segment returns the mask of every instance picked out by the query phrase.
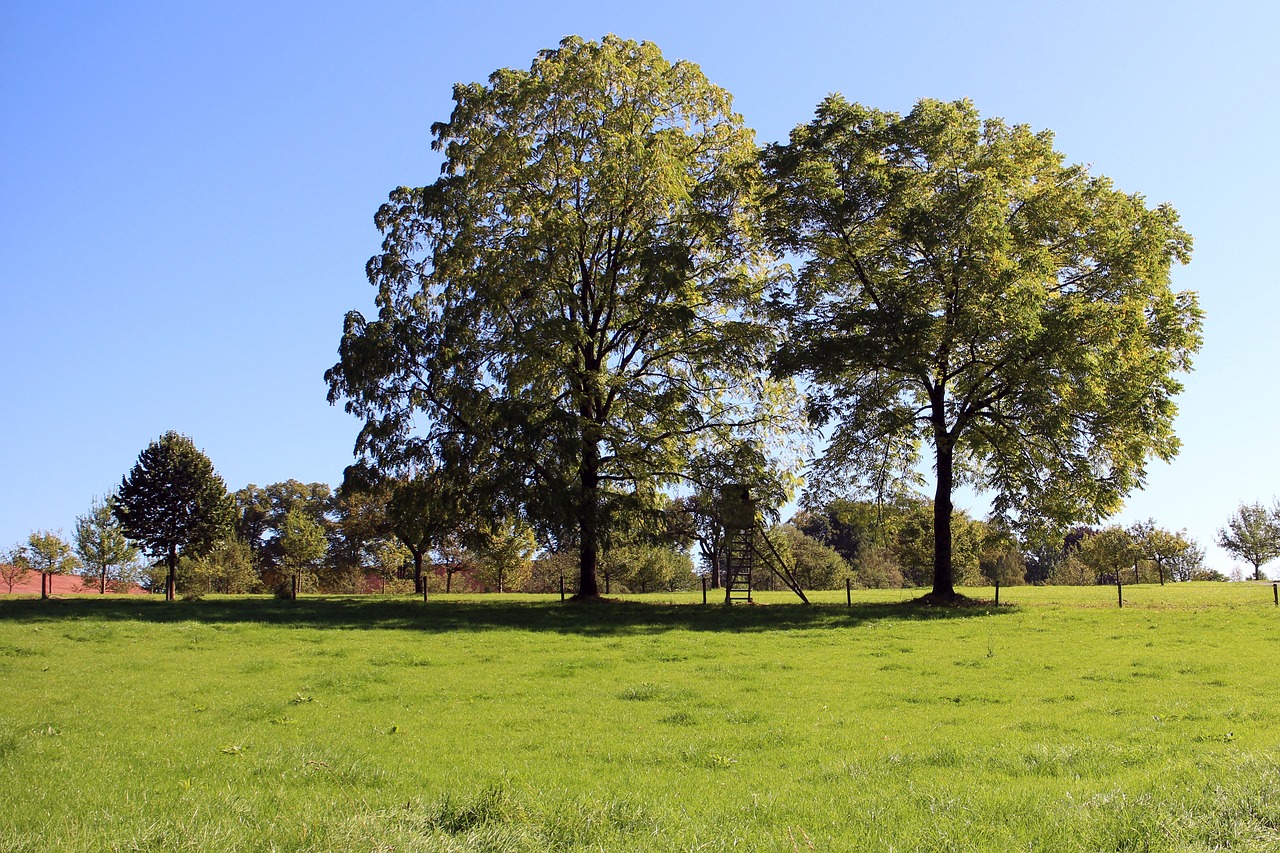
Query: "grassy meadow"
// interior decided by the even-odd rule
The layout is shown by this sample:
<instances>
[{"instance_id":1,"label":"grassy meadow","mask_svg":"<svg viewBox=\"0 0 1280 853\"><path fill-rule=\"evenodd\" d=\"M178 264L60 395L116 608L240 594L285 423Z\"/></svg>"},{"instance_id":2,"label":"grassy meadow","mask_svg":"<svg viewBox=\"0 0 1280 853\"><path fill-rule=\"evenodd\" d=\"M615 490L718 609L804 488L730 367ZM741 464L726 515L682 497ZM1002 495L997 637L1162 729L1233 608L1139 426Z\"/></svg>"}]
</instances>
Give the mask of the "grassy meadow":
<instances>
[{"instance_id":1,"label":"grassy meadow","mask_svg":"<svg viewBox=\"0 0 1280 853\"><path fill-rule=\"evenodd\" d=\"M903 603L914 591L856 591L850 608L843 591L818 594L811 608L782 593L763 595L756 606L700 606L700 594L636 596L594 606L529 596L272 600L236 598L175 602L125 598L0 599L0 851L200 850L204 851L693 850L1280 850L1280 616L1269 585L1199 584L1125 587L1125 608L1117 608L1114 588L1003 588L1001 608L921 609Z\"/></svg>"}]
</instances>

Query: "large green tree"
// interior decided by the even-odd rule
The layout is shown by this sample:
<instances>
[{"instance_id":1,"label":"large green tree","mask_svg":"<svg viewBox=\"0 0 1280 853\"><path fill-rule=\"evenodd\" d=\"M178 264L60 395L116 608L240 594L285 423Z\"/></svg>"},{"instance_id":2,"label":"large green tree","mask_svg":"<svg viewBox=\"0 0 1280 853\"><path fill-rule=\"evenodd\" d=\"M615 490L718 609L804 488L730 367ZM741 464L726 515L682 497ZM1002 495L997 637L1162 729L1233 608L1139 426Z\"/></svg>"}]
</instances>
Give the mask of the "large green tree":
<instances>
[{"instance_id":1,"label":"large green tree","mask_svg":"<svg viewBox=\"0 0 1280 853\"><path fill-rule=\"evenodd\" d=\"M232 527L233 509L225 484L206 455L197 448L189 437L170 430L144 449L129 474L124 477L113 505L113 512L128 538L141 544L153 558L167 560L166 600L173 601L176 589L176 572L179 554L198 556L206 552Z\"/></svg>"},{"instance_id":2,"label":"large green tree","mask_svg":"<svg viewBox=\"0 0 1280 853\"><path fill-rule=\"evenodd\" d=\"M117 580L125 580L124 573L137 562L139 555L138 549L129 542L120 524L113 514L114 495L100 500L95 500L87 514L77 518L74 535L76 552L86 569L98 580L100 593L105 594L107 590L108 576L112 575Z\"/></svg>"},{"instance_id":3,"label":"large green tree","mask_svg":"<svg viewBox=\"0 0 1280 853\"><path fill-rule=\"evenodd\" d=\"M971 103L923 100L906 116L865 108L833 94L820 104L815 119L765 154L770 232L775 245L803 257L789 308L792 339L776 363L779 372L805 374L815 383L810 416L831 428L831 442L818 468L818 477L854 476L871 485L888 470L911 471L926 446L935 470L933 596L954 598L951 531L953 488L966 479L993 494L996 513L1025 528L1046 521L1096 520L1116 510L1127 493L1143 483L1149 458L1170 459L1180 446L1172 430L1179 372L1188 370L1202 339L1196 295L1170 289L1170 266L1189 260L1191 241L1170 205L1148 206L1142 196L1122 193L1106 178L1065 162L1050 133L981 117Z\"/></svg>"},{"instance_id":4,"label":"large green tree","mask_svg":"<svg viewBox=\"0 0 1280 853\"><path fill-rule=\"evenodd\" d=\"M779 386L759 379L773 331L753 321L769 269L756 249L752 199L758 176L753 135L732 110L730 97L690 62L668 62L654 45L607 36L598 43L571 37L540 53L529 70L502 69L483 84L456 85L452 117L433 127L435 149L444 154L443 176L427 187L396 189L375 217L385 242L366 270L377 290L378 317L347 314L338 364L329 371L330 397L366 421L356 448L384 467L444 464L456 453L484 470L485 503L520 511L547 545L579 549L581 597L597 597L597 558L616 503L630 511L679 479L697 435L707 429L760 428L781 398Z\"/></svg>"}]
</instances>

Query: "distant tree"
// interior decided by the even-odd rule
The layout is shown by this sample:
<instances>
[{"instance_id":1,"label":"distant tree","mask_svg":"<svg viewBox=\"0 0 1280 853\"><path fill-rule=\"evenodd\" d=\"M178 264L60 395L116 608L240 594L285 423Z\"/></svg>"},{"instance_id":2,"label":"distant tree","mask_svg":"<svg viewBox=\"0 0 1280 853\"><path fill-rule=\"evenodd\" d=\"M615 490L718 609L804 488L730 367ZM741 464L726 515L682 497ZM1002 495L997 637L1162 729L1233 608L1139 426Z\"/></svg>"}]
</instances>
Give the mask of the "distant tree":
<instances>
[{"instance_id":1,"label":"distant tree","mask_svg":"<svg viewBox=\"0 0 1280 853\"><path fill-rule=\"evenodd\" d=\"M279 549L285 574L292 577L294 590L311 587L315 569L327 551L328 541L321 523L301 506L295 506L287 511L279 534Z\"/></svg>"},{"instance_id":2,"label":"distant tree","mask_svg":"<svg viewBox=\"0 0 1280 853\"><path fill-rule=\"evenodd\" d=\"M1254 580L1264 580L1261 567L1280 556L1280 522L1277 518L1280 513L1270 510L1257 502L1249 504L1240 504L1236 512L1228 521L1227 526L1218 530L1217 544L1234 556L1251 564L1254 569Z\"/></svg>"},{"instance_id":3,"label":"distant tree","mask_svg":"<svg viewBox=\"0 0 1280 853\"><path fill-rule=\"evenodd\" d=\"M0 554L0 581L6 584L8 593L12 594L15 586L23 581L32 569L26 546L21 544L13 546Z\"/></svg>"},{"instance_id":4,"label":"distant tree","mask_svg":"<svg viewBox=\"0 0 1280 853\"><path fill-rule=\"evenodd\" d=\"M617 582L631 592L643 594L680 587L687 587L692 580L692 563L687 553L656 544L644 544L615 548L605 552L601 564Z\"/></svg>"},{"instance_id":5,"label":"distant tree","mask_svg":"<svg viewBox=\"0 0 1280 853\"><path fill-rule=\"evenodd\" d=\"M504 524L490 530L484 538L483 544L473 552L469 574L473 581L483 585L488 591L508 592L521 587L528 581L532 570L532 556L537 546L532 531L526 524Z\"/></svg>"},{"instance_id":6,"label":"distant tree","mask_svg":"<svg viewBox=\"0 0 1280 853\"><path fill-rule=\"evenodd\" d=\"M178 577L179 589L182 593L200 595L209 593L224 594L245 594L262 590L261 580L254 564L253 551L247 542L233 532L229 532L202 555L197 557L183 555L180 560Z\"/></svg>"},{"instance_id":7,"label":"distant tree","mask_svg":"<svg viewBox=\"0 0 1280 853\"><path fill-rule=\"evenodd\" d=\"M113 512L114 496L108 496L92 503L89 513L77 518L74 536L77 554L91 577L97 577L100 594L106 594L109 575L120 581L128 581L127 572L136 564L139 558L139 550L130 543Z\"/></svg>"},{"instance_id":8,"label":"distant tree","mask_svg":"<svg viewBox=\"0 0 1280 853\"><path fill-rule=\"evenodd\" d=\"M169 567L165 587L166 599L172 601L176 591L176 575L179 553L195 557L208 551L232 526L233 508L224 483L205 454L198 450L190 438L170 431L144 449L132 470L123 480L112 509L126 536L139 544L156 559L164 559Z\"/></svg>"},{"instance_id":9,"label":"distant tree","mask_svg":"<svg viewBox=\"0 0 1280 853\"><path fill-rule=\"evenodd\" d=\"M73 573L81 564L73 553L71 546L56 533L49 531L35 531L29 536L25 553L32 569L42 574L42 599L47 598L51 587L51 575Z\"/></svg>"},{"instance_id":10,"label":"distant tree","mask_svg":"<svg viewBox=\"0 0 1280 853\"><path fill-rule=\"evenodd\" d=\"M837 481L851 477L873 489L891 475L909 474L927 445L935 470L932 596L954 597L952 492L965 479L994 494L995 512L1023 526L1106 517L1144 479L1148 458L1170 459L1179 447L1172 430L1179 373L1202 343L1196 294L1170 290L1170 265L1190 259L1191 239L1168 204L1149 209L1141 196L1124 194L1080 166L1065 165L1049 133L981 117L970 102L919 101L907 117L863 107L832 94L818 106L816 118L764 153L769 232L777 249L800 253L805 260L787 303L791 335L775 362L778 373L807 375L815 384L809 407L811 421L831 428L828 448L817 466L818 476Z\"/></svg>"},{"instance_id":11,"label":"distant tree","mask_svg":"<svg viewBox=\"0 0 1280 853\"><path fill-rule=\"evenodd\" d=\"M807 590L824 590L842 587L846 579L854 577L847 561L835 550L803 532L792 524L783 524L772 529L771 534L778 543L779 552L791 563L791 569L801 587Z\"/></svg>"},{"instance_id":12,"label":"distant tree","mask_svg":"<svg viewBox=\"0 0 1280 853\"><path fill-rule=\"evenodd\" d=\"M1115 524L1085 536L1073 547L1071 558L1087 566L1092 573L1096 583L1113 584L1132 575L1141 556L1141 552L1128 530Z\"/></svg>"},{"instance_id":13,"label":"distant tree","mask_svg":"<svg viewBox=\"0 0 1280 853\"><path fill-rule=\"evenodd\" d=\"M366 420L359 447L374 456L407 453L420 464L440 455L439 441L466 440L508 509L518 509L545 545L579 550L578 597L598 597L597 563L609 533L610 501L622 496L643 499L679 483L701 432L723 428L765 433L790 403L785 384L759 378L777 332L757 319L770 269L753 231L757 173L755 143L725 91L710 84L694 63L667 61L655 45L608 36L595 43L572 37L539 54L529 70L502 69L484 84L456 85L451 120L433 126L434 146L446 157L443 177L427 187L396 189L375 218L386 239L367 269L381 308L375 320L348 313L337 365L329 371L330 398Z\"/></svg>"},{"instance_id":14,"label":"distant tree","mask_svg":"<svg viewBox=\"0 0 1280 853\"><path fill-rule=\"evenodd\" d=\"M1203 552L1187 535L1185 530L1174 532L1158 527L1152 518L1130 525L1129 533L1137 550L1139 559L1155 565L1160 585L1164 584L1167 575L1176 581L1186 580L1203 568Z\"/></svg>"}]
</instances>

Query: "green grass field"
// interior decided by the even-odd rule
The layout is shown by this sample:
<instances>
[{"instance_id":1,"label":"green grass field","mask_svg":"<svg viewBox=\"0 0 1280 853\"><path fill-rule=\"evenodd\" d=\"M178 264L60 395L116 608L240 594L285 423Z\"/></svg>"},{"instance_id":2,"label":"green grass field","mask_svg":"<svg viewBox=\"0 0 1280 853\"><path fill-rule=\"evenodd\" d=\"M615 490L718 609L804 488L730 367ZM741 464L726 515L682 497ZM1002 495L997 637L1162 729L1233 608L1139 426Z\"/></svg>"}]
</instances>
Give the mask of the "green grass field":
<instances>
[{"instance_id":1,"label":"green grass field","mask_svg":"<svg viewBox=\"0 0 1280 853\"><path fill-rule=\"evenodd\" d=\"M1109 588L1005 588L1000 608L921 610L901 603L913 591L859 591L848 608L842 592L820 594L814 608L772 593L755 606L699 606L697 595L652 596L586 607L522 596L442 597L425 604L410 599L221 599L187 602L92 597L50 601L0 599L0 850L501 850L1280 850L1280 617L1269 586L1235 584L1126 587L1123 610Z\"/></svg>"}]
</instances>

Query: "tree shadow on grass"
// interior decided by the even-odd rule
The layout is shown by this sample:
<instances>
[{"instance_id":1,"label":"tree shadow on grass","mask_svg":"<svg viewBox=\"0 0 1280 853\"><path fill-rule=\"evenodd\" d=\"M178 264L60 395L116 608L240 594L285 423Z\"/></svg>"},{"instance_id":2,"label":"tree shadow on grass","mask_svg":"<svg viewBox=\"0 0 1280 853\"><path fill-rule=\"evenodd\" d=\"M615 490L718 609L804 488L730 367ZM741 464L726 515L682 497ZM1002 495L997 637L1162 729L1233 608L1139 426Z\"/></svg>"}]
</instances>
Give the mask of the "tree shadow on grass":
<instances>
[{"instance_id":1,"label":"tree shadow on grass","mask_svg":"<svg viewBox=\"0 0 1280 853\"><path fill-rule=\"evenodd\" d=\"M168 602L150 599L122 598L21 599L0 601L0 622L39 624L72 620L133 621L152 623L252 624L314 629L371 630L410 630L434 633L499 630L517 630L585 635L617 635L658 633L672 630L750 632L841 629L884 620L926 621L1001 615L1017 610L1009 606L929 607L911 603L857 603L852 606L785 604L742 606L649 603L630 601L610 601L584 604L535 601L422 601L401 599L325 597L294 601L258 598L237 598Z\"/></svg>"}]
</instances>

